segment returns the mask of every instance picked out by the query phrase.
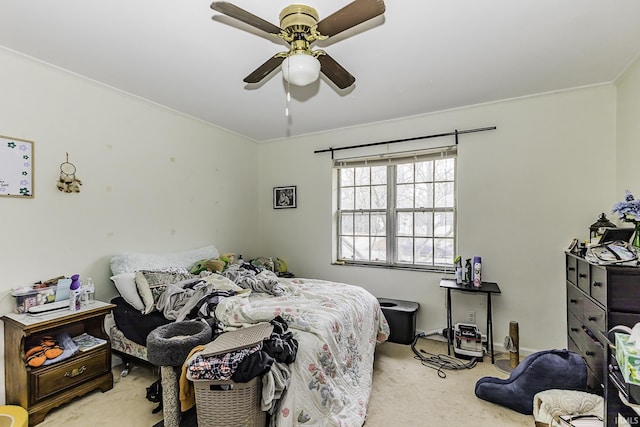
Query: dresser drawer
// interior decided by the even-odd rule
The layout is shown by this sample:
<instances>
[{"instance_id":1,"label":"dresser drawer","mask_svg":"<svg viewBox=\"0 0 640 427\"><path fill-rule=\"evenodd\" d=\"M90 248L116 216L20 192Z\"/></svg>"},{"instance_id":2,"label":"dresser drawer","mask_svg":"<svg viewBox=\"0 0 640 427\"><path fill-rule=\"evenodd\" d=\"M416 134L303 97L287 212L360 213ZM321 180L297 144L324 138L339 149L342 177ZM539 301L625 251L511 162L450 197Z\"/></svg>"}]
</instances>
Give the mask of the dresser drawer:
<instances>
[{"instance_id":1,"label":"dresser drawer","mask_svg":"<svg viewBox=\"0 0 640 427\"><path fill-rule=\"evenodd\" d=\"M584 311L584 302L587 296L576 287L568 283L567 286L567 308L568 312L573 314L578 319L582 320Z\"/></svg>"},{"instance_id":2,"label":"dresser drawer","mask_svg":"<svg viewBox=\"0 0 640 427\"><path fill-rule=\"evenodd\" d=\"M600 384L604 385L605 351L604 346L596 339L585 333L586 337L584 342L585 346L583 355L588 367L593 373Z\"/></svg>"},{"instance_id":3,"label":"dresser drawer","mask_svg":"<svg viewBox=\"0 0 640 427\"><path fill-rule=\"evenodd\" d=\"M608 268L607 291L607 310L636 313L640 312L640 269L632 267L619 267L615 268Z\"/></svg>"},{"instance_id":4,"label":"dresser drawer","mask_svg":"<svg viewBox=\"0 0 640 427\"><path fill-rule=\"evenodd\" d=\"M99 351L91 351L86 354L71 358L69 361L63 362L46 367L35 369L30 372L30 379L32 395L31 401L35 402L99 375L109 371L108 360L108 353L107 348Z\"/></svg>"},{"instance_id":5,"label":"dresser drawer","mask_svg":"<svg viewBox=\"0 0 640 427\"><path fill-rule=\"evenodd\" d=\"M577 287L587 294L591 293L590 292L590 264L584 260L580 259L581 260L577 260Z\"/></svg>"},{"instance_id":6,"label":"dresser drawer","mask_svg":"<svg viewBox=\"0 0 640 427\"><path fill-rule=\"evenodd\" d=\"M582 339L582 335L584 332L582 328L582 322L577 317L570 313L568 315L568 334L571 339L574 343L578 343Z\"/></svg>"},{"instance_id":7,"label":"dresser drawer","mask_svg":"<svg viewBox=\"0 0 640 427\"><path fill-rule=\"evenodd\" d=\"M590 289L590 295L604 306L607 307L607 273L604 268L592 265L590 273L590 280L591 284Z\"/></svg>"},{"instance_id":8,"label":"dresser drawer","mask_svg":"<svg viewBox=\"0 0 640 427\"><path fill-rule=\"evenodd\" d=\"M566 280L574 285L577 285L577 260L574 256L566 255Z\"/></svg>"},{"instance_id":9,"label":"dresser drawer","mask_svg":"<svg viewBox=\"0 0 640 427\"><path fill-rule=\"evenodd\" d=\"M611 311L608 314L608 320L607 331L615 326L622 325L632 328L636 323L640 322L640 313L632 313Z\"/></svg>"},{"instance_id":10,"label":"dresser drawer","mask_svg":"<svg viewBox=\"0 0 640 427\"><path fill-rule=\"evenodd\" d=\"M588 328L594 335L598 332L606 332L606 323L605 310L595 302L591 299L585 298L583 302L583 309L584 309L582 321L584 326Z\"/></svg>"}]
</instances>

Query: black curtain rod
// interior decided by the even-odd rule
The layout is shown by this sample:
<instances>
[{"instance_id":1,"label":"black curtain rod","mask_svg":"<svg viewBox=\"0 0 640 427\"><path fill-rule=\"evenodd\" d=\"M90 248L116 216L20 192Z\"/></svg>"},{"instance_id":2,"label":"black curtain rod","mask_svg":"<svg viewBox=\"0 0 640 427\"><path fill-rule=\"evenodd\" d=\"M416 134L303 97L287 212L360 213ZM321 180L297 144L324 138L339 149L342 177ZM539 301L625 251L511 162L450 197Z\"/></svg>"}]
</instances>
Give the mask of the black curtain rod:
<instances>
[{"instance_id":1,"label":"black curtain rod","mask_svg":"<svg viewBox=\"0 0 640 427\"><path fill-rule=\"evenodd\" d=\"M404 142L416 140L442 137L449 136L455 136L455 144L458 145L458 135L486 131L495 130L496 126L491 127L487 127L464 130L456 130L451 132L415 137L379 142L370 143L348 146L318 150L314 151L314 154L327 152L331 152L331 157L333 160L333 152L338 151L366 147Z\"/></svg>"}]
</instances>

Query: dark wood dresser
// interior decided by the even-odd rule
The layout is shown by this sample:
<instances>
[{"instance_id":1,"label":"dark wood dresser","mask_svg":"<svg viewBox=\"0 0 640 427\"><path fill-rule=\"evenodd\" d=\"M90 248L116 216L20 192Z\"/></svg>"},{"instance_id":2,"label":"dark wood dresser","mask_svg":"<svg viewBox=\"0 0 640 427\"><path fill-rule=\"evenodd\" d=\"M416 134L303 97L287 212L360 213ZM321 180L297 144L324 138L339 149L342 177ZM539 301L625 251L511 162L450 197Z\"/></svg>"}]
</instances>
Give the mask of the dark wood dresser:
<instances>
[{"instance_id":1,"label":"dark wood dresser","mask_svg":"<svg viewBox=\"0 0 640 427\"><path fill-rule=\"evenodd\" d=\"M618 391L608 377L610 372L616 370L617 366L606 341L607 333L614 325L625 325L631 327L640 321L640 268L627 266L599 265L591 264L581 257L565 252L566 263L567 313L568 349L582 355L588 366L588 391L605 396L608 426L618 425L615 420L619 405Z\"/></svg>"}]
</instances>

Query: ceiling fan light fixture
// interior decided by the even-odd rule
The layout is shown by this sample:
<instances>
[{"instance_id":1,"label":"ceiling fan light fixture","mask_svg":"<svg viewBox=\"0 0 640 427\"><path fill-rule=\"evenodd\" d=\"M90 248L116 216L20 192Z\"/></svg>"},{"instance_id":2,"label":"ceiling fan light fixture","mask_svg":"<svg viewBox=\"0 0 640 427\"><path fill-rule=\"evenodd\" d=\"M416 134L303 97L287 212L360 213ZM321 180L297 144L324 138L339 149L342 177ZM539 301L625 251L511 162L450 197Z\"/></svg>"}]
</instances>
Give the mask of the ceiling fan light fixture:
<instances>
[{"instance_id":1,"label":"ceiling fan light fixture","mask_svg":"<svg viewBox=\"0 0 640 427\"><path fill-rule=\"evenodd\" d=\"M288 83L298 86L306 86L318 80L321 66L319 60L314 56L305 52L301 53L294 53L284 59L281 66L283 77Z\"/></svg>"}]
</instances>

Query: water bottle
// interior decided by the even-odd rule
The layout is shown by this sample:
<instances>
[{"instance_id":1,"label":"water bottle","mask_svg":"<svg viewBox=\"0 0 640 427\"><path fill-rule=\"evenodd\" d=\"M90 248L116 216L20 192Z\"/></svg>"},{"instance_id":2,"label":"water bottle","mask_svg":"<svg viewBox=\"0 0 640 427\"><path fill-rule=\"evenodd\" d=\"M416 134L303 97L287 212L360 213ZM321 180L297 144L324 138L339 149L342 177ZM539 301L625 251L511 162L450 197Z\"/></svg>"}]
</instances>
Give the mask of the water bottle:
<instances>
[{"instance_id":1,"label":"water bottle","mask_svg":"<svg viewBox=\"0 0 640 427\"><path fill-rule=\"evenodd\" d=\"M90 305L94 304L95 300L95 287L92 278L87 278L86 288L85 293L85 300L88 305Z\"/></svg>"}]
</instances>

